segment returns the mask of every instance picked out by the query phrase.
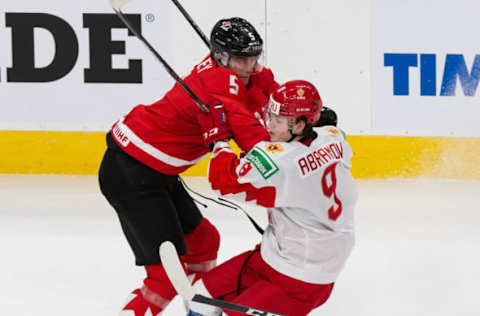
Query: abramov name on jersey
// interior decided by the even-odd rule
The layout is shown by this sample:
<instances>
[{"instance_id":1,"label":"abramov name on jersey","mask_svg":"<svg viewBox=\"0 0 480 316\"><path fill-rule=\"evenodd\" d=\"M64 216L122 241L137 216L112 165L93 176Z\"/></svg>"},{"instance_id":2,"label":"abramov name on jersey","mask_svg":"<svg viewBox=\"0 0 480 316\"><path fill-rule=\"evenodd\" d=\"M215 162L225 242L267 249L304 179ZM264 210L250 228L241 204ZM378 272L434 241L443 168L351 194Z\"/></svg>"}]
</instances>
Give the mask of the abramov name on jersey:
<instances>
[{"instance_id":1,"label":"abramov name on jersey","mask_svg":"<svg viewBox=\"0 0 480 316\"><path fill-rule=\"evenodd\" d=\"M338 142L328 144L319 148L315 148L307 154L301 157L297 160L297 164L299 169L302 176L308 176L309 174L318 170L323 166L327 164L331 161L336 160L343 158L343 148L342 143Z\"/></svg>"}]
</instances>

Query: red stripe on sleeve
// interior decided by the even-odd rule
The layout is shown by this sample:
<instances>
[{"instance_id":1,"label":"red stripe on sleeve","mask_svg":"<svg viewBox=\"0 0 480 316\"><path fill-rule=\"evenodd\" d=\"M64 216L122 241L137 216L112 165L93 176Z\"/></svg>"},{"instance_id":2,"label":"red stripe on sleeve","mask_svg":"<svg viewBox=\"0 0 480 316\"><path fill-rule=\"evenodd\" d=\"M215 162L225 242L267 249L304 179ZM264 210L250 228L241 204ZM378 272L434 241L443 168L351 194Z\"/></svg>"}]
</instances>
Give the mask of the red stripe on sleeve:
<instances>
[{"instance_id":1,"label":"red stripe on sleeve","mask_svg":"<svg viewBox=\"0 0 480 316\"><path fill-rule=\"evenodd\" d=\"M272 186L255 187L250 183L239 183L238 179L243 176L237 174L236 171L240 161L234 153L217 149L214 154L210 162L208 178L213 190L219 190L222 195L233 194L246 193L245 201L256 201L256 204L265 207L274 207L274 205L276 194L276 188Z\"/></svg>"}]
</instances>

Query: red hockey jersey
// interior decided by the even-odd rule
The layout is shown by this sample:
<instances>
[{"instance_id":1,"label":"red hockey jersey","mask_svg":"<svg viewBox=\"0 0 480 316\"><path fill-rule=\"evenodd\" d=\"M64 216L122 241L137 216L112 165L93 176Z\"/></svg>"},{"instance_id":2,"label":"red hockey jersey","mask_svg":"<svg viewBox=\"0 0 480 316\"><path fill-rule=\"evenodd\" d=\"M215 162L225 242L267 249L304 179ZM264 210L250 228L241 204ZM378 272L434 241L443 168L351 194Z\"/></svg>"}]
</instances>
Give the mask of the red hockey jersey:
<instances>
[{"instance_id":1,"label":"red hockey jersey","mask_svg":"<svg viewBox=\"0 0 480 316\"><path fill-rule=\"evenodd\" d=\"M165 174L177 174L184 171L198 162L208 154L209 150L203 141L202 133L206 130L202 124L208 114L202 111L177 82L172 89L160 100L150 105L137 105L123 118L116 122L112 128L112 136L123 150L141 162L158 171ZM226 68L218 65L211 57L207 57L191 71L184 81L197 96L208 106L221 103L224 107L235 141L241 149L247 152L258 142L269 139L269 135L258 119L252 113L259 112L267 102L269 93L277 86L273 79L273 75L269 69L265 68L253 75L247 89L238 75Z\"/></svg>"}]
</instances>

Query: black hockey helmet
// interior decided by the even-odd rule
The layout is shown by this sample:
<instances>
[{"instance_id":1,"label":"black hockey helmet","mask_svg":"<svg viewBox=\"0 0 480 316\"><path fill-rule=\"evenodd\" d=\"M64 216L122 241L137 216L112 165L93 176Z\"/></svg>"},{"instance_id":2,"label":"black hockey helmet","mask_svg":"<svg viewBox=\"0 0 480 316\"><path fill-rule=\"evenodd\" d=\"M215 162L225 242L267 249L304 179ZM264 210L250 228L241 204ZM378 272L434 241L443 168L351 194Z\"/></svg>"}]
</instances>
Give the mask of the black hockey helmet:
<instances>
[{"instance_id":1,"label":"black hockey helmet","mask_svg":"<svg viewBox=\"0 0 480 316\"><path fill-rule=\"evenodd\" d=\"M219 20L215 25L212 30L210 38L212 55L216 60L220 59L222 63L226 66L228 63L230 56L239 56L243 57L254 56L258 56L262 53L263 47L263 40L251 23L239 17L234 17L232 18Z\"/></svg>"}]
</instances>

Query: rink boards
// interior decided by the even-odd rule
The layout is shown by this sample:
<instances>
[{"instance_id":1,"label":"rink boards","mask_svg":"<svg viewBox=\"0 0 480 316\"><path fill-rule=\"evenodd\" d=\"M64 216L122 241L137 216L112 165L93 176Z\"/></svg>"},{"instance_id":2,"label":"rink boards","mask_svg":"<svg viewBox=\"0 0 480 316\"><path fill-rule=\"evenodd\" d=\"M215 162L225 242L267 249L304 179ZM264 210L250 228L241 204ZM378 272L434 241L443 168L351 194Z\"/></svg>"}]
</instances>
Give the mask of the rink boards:
<instances>
[{"instance_id":1,"label":"rink boards","mask_svg":"<svg viewBox=\"0 0 480 316\"><path fill-rule=\"evenodd\" d=\"M480 125L478 121L480 114L480 53L472 32L480 27L477 13L480 9L480 2L467 0L433 2L428 0L409 1L383 0L355 1L263 1L246 0L239 2L211 0L208 7L203 1L184 0L183 4L205 32L221 17L241 16L253 23L265 40L265 52L260 62L272 68L279 82L303 78L317 85L324 104L335 110L354 150L353 173L358 178L422 177L480 179ZM4 2L0 12L0 173L96 174L105 147L104 132L136 104L150 104L161 98L174 82L150 52L118 22L107 1L72 2L55 0L44 5L32 0ZM144 35L182 77L208 54L208 49L170 2L134 1L125 10ZM206 175L206 160L187 171L186 175L197 176ZM291 15L303 18L291 19Z\"/></svg>"},{"instance_id":2,"label":"rink boards","mask_svg":"<svg viewBox=\"0 0 480 316\"><path fill-rule=\"evenodd\" d=\"M352 136L346 136L353 149L354 153L352 173L358 178L418 177L480 179L480 171L478 167L480 160L480 138L458 137L415 137L393 136ZM97 132L50 132L28 131L0 131L0 173L43 174L80 174L85 175L97 173L98 169L105 148L105 133ZM208 162L208 157L184 173L185 176L205 176Z\"/></svg>"}]
</instances>

